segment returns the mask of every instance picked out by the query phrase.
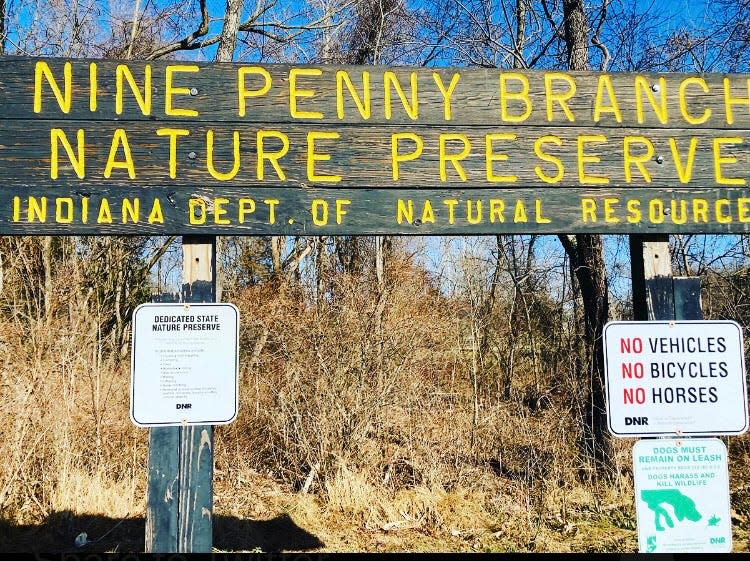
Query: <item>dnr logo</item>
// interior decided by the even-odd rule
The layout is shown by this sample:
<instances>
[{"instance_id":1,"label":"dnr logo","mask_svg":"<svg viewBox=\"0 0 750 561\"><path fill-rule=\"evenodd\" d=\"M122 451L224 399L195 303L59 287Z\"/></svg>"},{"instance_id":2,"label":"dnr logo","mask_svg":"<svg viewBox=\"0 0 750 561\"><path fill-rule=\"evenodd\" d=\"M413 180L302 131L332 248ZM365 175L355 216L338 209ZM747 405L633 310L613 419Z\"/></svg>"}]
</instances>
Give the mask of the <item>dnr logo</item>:
<instances>
[{"instance_id":1,"label":"dnr logo","mask_svg":"<svg viewBox=\"0 0 750 561\"><path fill-rule=\"evenodd\" d=\"M648 426L648 417L625 417L625 426L631 426L635 425Z\"/></svg>"},{"instance_id":2,"label":"dnr logo","mask_svg":"<svg viewBox=\"0 0 750 561\"><path fill-rule=\"evenodd\" d=\"M722 544L726 543L726 538L724 537L711 537L710 539L710 543L713 544Z\"/></svg>"},{"instance_id":3,"label":"dnr logo","mask_svg":"<svg viewBox=\"0 0 750 561\"><path fill-rule=\"evenodd\" d=\"M177 403L176 405L176 409L191 409L192 405L191 403Z\"/></svg>"}]
</instances>

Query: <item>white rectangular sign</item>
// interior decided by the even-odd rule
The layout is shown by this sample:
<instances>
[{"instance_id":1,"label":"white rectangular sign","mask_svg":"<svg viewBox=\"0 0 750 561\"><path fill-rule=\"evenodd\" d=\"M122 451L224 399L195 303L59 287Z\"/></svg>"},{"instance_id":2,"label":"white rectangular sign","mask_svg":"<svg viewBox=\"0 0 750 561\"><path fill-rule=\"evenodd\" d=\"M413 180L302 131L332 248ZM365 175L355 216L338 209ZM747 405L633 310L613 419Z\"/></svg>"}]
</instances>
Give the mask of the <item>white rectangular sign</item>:
<instances>
[{"instance_id":1,"label":"white rectangular sign","mask_svg":"<svg viewBox=\"0 0 750 561\"><path fill-rule=\"evenodd\" d=\"M737 323L729 321L650 321L646 322L610 322L604 327L606 376L607 412L610 431L617 437L642 436L680 436L739 435L748 429L748 411L742 331Z\"/></svg>"},{"instance_id":2,"label":"white rectangular sign","mask_svg":"<svg viewBox=\"0 0 750 561\"><path fill-rule=\"evenodd\" d=\"M137 307L133 315L133 331L131 361L131 419L137 426L146 427L180 425L225 424L234 420L238 410L238 353L239 313L235 305L224 303L144 304Z\"/></svg>"},{"instance_id":3,"label":"white rectangular sign","mask_svg":"<svg viewBox=\"0 0 750 561\"><path fill-rule=\"evenodd\" d=\"M639 552L652 553L705 553L731 552L732 538L727 451L721 439L706 439L650 439L637 441L633 449L633 466L639 547Z\"/></svg>"}]
</instances>

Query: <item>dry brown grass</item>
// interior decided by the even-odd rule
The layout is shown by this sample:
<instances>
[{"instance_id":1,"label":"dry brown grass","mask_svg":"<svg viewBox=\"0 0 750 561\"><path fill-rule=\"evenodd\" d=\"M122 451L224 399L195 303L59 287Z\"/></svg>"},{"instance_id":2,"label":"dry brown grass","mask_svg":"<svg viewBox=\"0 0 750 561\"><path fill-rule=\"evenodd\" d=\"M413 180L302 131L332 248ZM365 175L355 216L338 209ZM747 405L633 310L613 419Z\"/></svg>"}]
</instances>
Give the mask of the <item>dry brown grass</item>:
<instances>
[{"instance_id":1,"label":"dry brown grass","mask_svg":"<svg viewBox=\"0 0 750 561\"><path fill-rule=\"evenodd\" d=\"M331 282L335 298L316 304L298 288L287 285L254 287L233 295L242 317L241 413L236 423L216 429L215 512L219 516L268 521L284 516L319 538L325 551L632 551L636 550L629 441L617 441L613 471L603 479L592 479L575 446L578 430L572 413L575 381L570 374L515 371L511 400L492 398L487 386L476 403L462 330L463 312L430 284L423 274L405 264L395 265L396 276L380 296L365 279L340 275ZM51 321L11 313L0 317L0 420L7 436L0 443L0 506L9 534L0 548L19 536L11 529L42 524L59 513L106 516L107 523L143 516L147 454L147 432L129 423L129 367L127 359L111 349L93 318L77 312L71 295L61 294L55 304L59 312ZM733 497L740 539L750 512L750 490L745 483L750 461L749 437L731 439Z\"/></svg>"}]
</instances>

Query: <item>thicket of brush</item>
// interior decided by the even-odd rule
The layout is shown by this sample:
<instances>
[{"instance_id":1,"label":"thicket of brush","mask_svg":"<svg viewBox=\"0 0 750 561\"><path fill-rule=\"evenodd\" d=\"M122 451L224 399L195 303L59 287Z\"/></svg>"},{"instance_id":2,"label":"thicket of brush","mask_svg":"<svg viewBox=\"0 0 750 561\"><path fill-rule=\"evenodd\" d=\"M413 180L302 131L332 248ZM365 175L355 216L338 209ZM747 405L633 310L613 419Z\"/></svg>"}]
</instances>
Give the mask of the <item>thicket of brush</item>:
<instances>
[{"instance_id":1,"label":"thicket of brush","mask_svg":"<svg viewBox=\"0 0 750 561\"><path fill-rule=\"evenodd\" d=\"M612 466L597 472L580 452L578 420L586 385L576 295L564 262L549 264L527 240L515 239L503 255L481 247L441 253L444 271L424 264L438 250L422 251L411 241L392 246L383 279L368 265L355 269L303 267L294 274L273 275L263 261L252 260L224 275L224 298L241 309L241 409L237 422L217 429L215 450L217 513L257 516L247 498L263 493L248 483L264 477L316 507L303 518L308 526L335 520L354 527L387 530L409 527L436 533L478 527L504 540L508 549L552 549L555 543L538 541L541 527L575 540L575 523L594 511L625 534L611 534L595 550L634 548L629 440L617 442ZM148 257L171 247L148 239L9 238L0 240L2 287L0 299L0 425L5 436L0 442L0 511L7 522L29 525L57 512L100 513L115 517L144 516L148 432L129 422L129 315L138 303L151 299ZM704 309L710 317L730 317L746 325L747 269L704 275ZM745 438L731 438L734 504L741 512L750 501L740 474L746 473L750 449ZM493 265L511 255L497 275ZM523 267L512 259L524 255Z\"/></svg>"}]
</instances>

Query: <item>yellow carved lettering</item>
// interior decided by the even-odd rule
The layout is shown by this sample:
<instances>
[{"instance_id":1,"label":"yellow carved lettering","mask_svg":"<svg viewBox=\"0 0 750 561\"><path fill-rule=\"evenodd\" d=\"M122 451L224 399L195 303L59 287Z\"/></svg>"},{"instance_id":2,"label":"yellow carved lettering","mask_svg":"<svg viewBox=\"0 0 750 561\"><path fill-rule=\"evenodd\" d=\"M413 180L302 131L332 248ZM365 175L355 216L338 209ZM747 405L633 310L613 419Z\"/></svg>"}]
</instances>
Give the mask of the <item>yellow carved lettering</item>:
<instances>
[{"instance_id":1,"label":"yellow carved lettering","mask_svg":"<svg viewBox=\"0 0 750 561\"><path fill-rule=\"evenodd\" d=\"M173 116L185 116L192 117L200 115L197 110L185 108L178 108L174 107L173 95L190 95L190 88L184 87L174 87L173 82L175 74L182 73L198 73L200 68L196 65L168 65L165 70L165 114Z\"/></svg>"},{"instance_id":2,"label":"yellow carved lettering","mask_svg":"<svg viewBox=\"0 0 750 561\"><path fill-rule=\"evenodd\" d=\"M432 75L435 82L443 97L444 105L444 119L448 121L452 120L451 97L460 78L460 74L456 72L452 77L448 87L446 88L442 80L441 74L437 72L433 72Z\"/></svg>"},{"instance_id":3,"label":"yellow carved lettering","mask_svg":"<svg viewBox=\"0 0 750 561\"><path fill-rule=\"evenodd\" d=\"M482 220L482 201L478 200L474 203L471 199L467 199L467 222L473 225L480 224ZM473 208L476 204L476 213Z\"/></svg>"},{"instance_id":4,"label":"yellow carved lettering","mask_svg":"<svg viewBox=\"0 0 750 561\"><path fill-rule=\"evenodd\" d=\"M227 181L233 179L237 174L240 168L240 144L239 131L235 130L232 135L233 141L233 166L229 172L220 172L215 168L214 161L214 130L208 129L206 135L206 140L207 154L206 163L209 174L214 178L221 181Z\"/></svg>"},{"instance_id":5,"label":"yellow carved lettering","mask_svg":"<svg viewBox=\"0 0 750 561\"><path fill-rule=\"evenodd\" d=\"M416 72L410 72L411 101L408 99L395 73L391 71L385 71L383 76L384 82L384 110L386 119L390 120L392 117L392 89L395 90L408 116L413 120L417 120L419 112L419 106L417 82L417 76Z\"/></svg>"},{"instance_id":6,"label":"yellow carved lettering","mask_svg":"<svg viewBox=\"0 0 750 561\"><path fill-rule=\"evenodd\" d=\"M424 145L423 139L418 134L408 132L402 133L394 133L391 137L391 151L392 177L394 181L398 181L400 177L400 163L410 161L417 159L422 153ZM414 143L415 146L413 152L401 153L399 148L401 140L408 140Z\"/></svg>"},{"instance_id":7,"label":"yellow carved lettering","mask_svg":"<svg viewBox=\"0 0 750 561\"><path fill-rule=\"evenodd\" d=\"M337 115L339 119L344 119L345 115L344 103L343 86L346 86L362 118L366 120L370 118L371 114L371 103L369 73L368 71L362 71L362 82L363 96L359 95L347 71L343 70L339 70L336 74L336 88Z\"/></svg>"},{"instance_id":8,"label":"yellow carved lettering","mask_svg":"<svg viewBox=\"0 0 750 561\"><path fill-rule=\"evenodd\" d=\"M318 68L292 68L289 73L290 114L294 118L322 119L323 115L320 111L304 111L298 109L298 98L311 98L316 95L315 91L310 89L302 89L297 87L297 80L299 76L313 77L322 75L322 70Z\"/></svg>"},{"instance_id":9,"label":"yellow carved lettering","mask_svg":"<svg viewBox=\"0 0 750 561\"><path fill-rule=\"evenodd\" d=\"M627 218L627 222L631 224L639 223L642 220L641 201L637 199L628 199L626 206L628 213Z\"/></svg>"},{"instance_id":10,"label":"yellow carved lettering","mask_svg":"<svg viewBox=\"0 0 750 561\"><path fill-rule=\"evenodd\" d=\"M413 221L413 201L410 199L407 200L399 199L397 201L397 220L398 224L402 224L404 221L410 225Z\"/></svg>"},{"instance_id":11,"label":"yellow carved lettering","mask_svg":"<svg viewBox=\"0 0 750 561\"><path fill-rule=\"evenodd\" d=\"M127 82L135 100L139 107L143 115L151 115L151 110L152 91L151 82L151 66L147 64L144 68L144 73L143 94L140 90L131 71L127 65L123 64L117 64L116 70L115 112L119 115L123 114L124 82Z\"/></svg>"},{"instance_id":12,"label":"yellow carved lettering","mask_svg":"<svg viewBox=\"0 0 750 561\"><path fill-rule=\"evenodd\" d=\"M604 219L605 223L619 223L619 218L615 214L616 210L615 205L619 204L619 199L611 197L605 197L603 201L604 213Z\"/></svg>"},{"instance_id":13,"label":"yellow carved lettering","mask_svg":"<svg viewBox=\"0 0 750 561\"><path fill-rule=\"evenodd\" d=\"M632 166L635 165L638 169L646 183L651 183L651 178L650 174L645 165L646 162L650 161L654 153L654 147L651 141L647 138L643 136L624 136L624 167L626 182L631 184L632 180ZM633 154L631 149L635 145L640 145L646 149L637 155Z\"/></svg>"},{"instance_id":14,"label":"yellow carved lettering","mask_svg":"<svg viewBox=\"0 0 750 561\"><path fill-rule=\"evenodd\" d=\"M704 93L709 93L709 88L704 79L696 76L690 76L681 81L678 92L680 112L684 120L690 124L697 125L705 123L711 117L711 109L706 108L700 116L696 116L690 113L687 106L687 95L686 93L687 87L694 84L700 86Z\"/></svg>"},{"instance_id":15,"label":"yellow carved lettering","mask_svg":"<svg viewBox=\"0 0 750 561\"><path fill-rule=\"evenodd\" d=\"M709 222L708 210L709 206L708 201L705 199L697 198L693 200L693 221L696 223L700 222L707 223Z\"/></svg>"},{"instance_id":16,"label":"yellow carved lettering","mask_svg":"<svg viewBox=\"0 0 750 561\"><path fill-rule=\"evenodd\" d=\"M109 202L107 198L103 198L101 200L97 217L97 223L102 224L112 224L112 217L111 210Z\"/></svg>"},{"instance_id":17,"label":"yellow carved lettering","mask_svg":"<svg viewBox=\"0 0 750 561\"><path fill-rule=\"evenodd\" d=\"M286 176L279 163L279 159L285 156L289 150L290 144L288 136L278 131L266 130L259 130L256 135L257 143L257 177L260 181L264 179L264 161L268 160L271 164L276 172L277 176L281 181L286 180ZM265 146L265 140L269 138L273 138L281 141L281 148L276 151L268 151Z\"/></svg>"},{"instance_id":18,"label":"yellow carved lettering","mask_svg":"<svg viewBox=\"0 0 750 561\"><path fill-rule=\"evenodd\" d=\"M169 178L176 179L177 157L176 153L177 143L177 136L189 136L189 130L185 129L160 128L156 130L157 136L169 136Z\"/></svg>"},{"instance_id":19,"label":"yellow carved lettering","mask_svg":"<svg viewBox=\"0 0 750 561\"><path fill-rule=\"evenodd\" d=\"M651 199L649 202L648 212L649 210L649 219L651 223L656 224L660 224L664 222L665 217L664 208L664 202L660 199Z\"/></svg>"},{"instance_id":20,"label":"yellow carved lettering","mask_svg":"<svg viewBox=\"0 0 750 561\"><path fill-rule=\"evenodd\" d=\"M523 74L508 72L500 73L500 90L501 118L503 122L511 122L515 123L524 122L531 115L533 106L529 94L529 82L527 77ZM508 101L521 101L525 107L521 114L514 115L509 112ZM508 85L509 81L514 81L520 84L520 90L514 92L508 91Z\"/></svg>"},{"instance_id":21,"label":"yellow carved lettering","mask_svg":"<svg viewBox=\"0 0 750 561\"><path fill-rule=\"evenodd\" d=\"M147 220L149 224L156 224L154 223L163 224L164 222L164 218L160 200L159 198L155 198L153 202L152 207L149 213Z\"/></svg>"},{"instance_id":22,"label":"yellow carved lettering","mask_svg":"<svg viewBox=\"0 0 750 561\"><path fill-rule=\"evenodd\" d=\"M669 142L670 148L680 182L684 184L690 182L694 163L698 140L695 136L691 138L686 162L683 164L677 145L675 138L670 137Z\"/></svg>"},{"instance_id":23,"label":"yellow carved lettering","mask_svg":"<svg viewBox=\"0 0 750 561\"><path fill-rule=\"evenodd\" d=\"M448 207L449 217L449 224L455 224L455 208L459 201L455 199L444 199L442 203Z\"/></svg>"},{"instance_id":24,"label":"yellow carved lettering","mask_svg":"<svg viewBox=\"0 0 750 561\"><path fill-rule=\"evenodd\" d=\"M55 203L55 222L60 223L72 223L74 216L74 212L73 199L69 197L61 197L56 199Z\"/></svg>"},{"instance_id":25,"label":"yellow carved lettering","mask_svg":"<svg viewBox=\"0 0 750 561\"><path fill-rule=\"evenodd\" d=\"M246 98L258 97L262 97L270 90L272 83L271 75L264 68L256 66L242 67L238 69L237 80L238 78L238 116L243 117L246 115L247 105ZM248 89L246 82L246 75L259 75L263 80L263 85L256 89Z\"/></svg>"},{"instance_id":26,"label":"yellow carved lettering","mask_svg":"<svg viewBox=\"0 0 750 561\"><path fill-rule=\"evenodd\" d=\"M467 177L464 169L460 162L470 154L471 148L470 141L466 135L459 133L444 133L439 135L439 168L441 181L447 181L447 168L446 164L449 160L457 173L461 181L466 181ZM453 141L458 141L462 143L462 149L457 153L447 153L446 148L447 144Z\"/></svg>"},{"instance_id":27,"label":"yellow carved lettering","mask_svg":"<svg viewBox=\"0 0 750 561\"><path fill-rule=\"evenodd\" d=\"M726 122L730 125L734 123L734 114L733 109L734 105L746 105L750 110L750 79L746 79L746 89L748 93L748 97L733 97L731 91L731 84L730 79L725 77L723 80L724 90L724 95L726 118Z\"/></svg>"},{"instance_id":28,"label":"yellow carved lettering","mask_svg":"<svg viewBox=\"0 0 750 561\"><path fill-rule=\"evenodd\" d=\"M560 72L547 72L544 76L546 98L547 120L551 123L554 119L554 103L557 101L569 122L575 122L575 118L568 105L567 101L575 95L576 91L576 83L570 75ZM555 86L554 81L563 82L568 88L564 91L554 91Z\"/></svg>"},{"instance_id":29,"label":"yellow carved lettering","mask_svg":"<svg viewBox=\"0 0 750 561\"><path fill-rule=\"evenodd\" d=\"M581 199L582 223L597 222L596 208L597 208L596 200L592 198L585 197Z\"/></svg>"},{"instance_id":30,"label":"yellow carved lettering","mask_svg":"<svg viewBox=\"0 0 750 561\"><path fill-rule=\"evenodd\" d=\"M228 212L225 206L229 203L229 199L224 197L216 197L214 200L214 223L221 225L228 225L232 222L227 218L223 218Z\"/></svg>"},{"instance_id":31,"label":"yellow carved lettering","mask_svg":"<svg viewBox=\"0 0 750 561\"><path fill-rule=\"evenodd\" d=\"M238 213L239 223L241 224L245 223L245 219L246 215L253 214L256 209L256 204L254 199L248 198L240 198L238 202L239 208Z\"/></svg>"},{"instance_id":32,"label":"yellow carved lettering","mask_svg":"<svg viewBox=\"0 0 750 561\"><path fill-rule=\"evenodd\" d=\"M192 198L189 201L189 223L192 225L201 225L206 223L206 204L204 200Z\"/></svg>"},{"instance_id":33,"label":"yellow carved lettering","mask_svg":"<svg viewBox=\"0 0 750 561\"><path fill-rule=\"evenodd\" d=\"M76 134L77 138L77 156L75 153L65 133L62 129L52 128L50 132L51 140L50 175L51 179L57 179L59 172L59 144L61 144L65 150L69 161L79 179L85 178L85 135L83 129L78 129Z\"/></svg>"},{"instance_id":34,"label":"yellow carved lettering","mask_svg":"<svg viewBox=\"0 0 750 561\"><path fill-rule=\"evenodd\" d=\"M129 220L134 223L138 223L139 219L140 206L140 202L139 198L135 198L131 201L130 199L122 199L122 206L121 219L123 224L127 224Z\"/></svg>"},{"instance_id":35,"label":"yellow carved lettering","mask_svg":"<svg viewBox=\"0 0 750 561\"><path fill-rule=\"evenodd\" d=\"M518 136L514 133L492 133L485 136L486 150L486 155L485 159L486 165L486 177L489 182L513 182L517 181L517 176L513 175L495 175L493 162L498 161L508 161L508 155L503 153L494 153L494 141L515 141Z\"/></svg>"},{"instance_id":36,"label":"yellow carved lettering","mask_svg":"<svg viewBox=\"0 0 750 561\"><path fill-rule=\"evenodd\" d=\"M601 74L598 79L597 90L595 99L593 120L598 123L601 119L602 113L613 113L618 124L622 122L622 117L611 79L611 75ZM609 100L609 105L605 105L603 99L605 91Z\"/></svg>"},{"instance_id":37,"label":"yellow carved lettering","mask_svg":"<svg viewBox=\"0 0 750 561\"><path fill-rule=\"evenodd\" d=\"M136 179L136 174L128 141L127 135L124 129L116 129L114 133L104 173L104 178L110 178L113 169L126 169L130 179ZM115 159L119 150L122 145L124 161L119 161Z\"/></svg>"},{"instance_id":38,"label":"yellow carved lettering","mask_svg":"<svg viewBox=\"0 0 750 561\"><path fill-rule=\"evenodd\" d=\"M326 153L316 153L316 149L315 144L317 140L337 140L341 135L337 132L332 132L310 131L307 136L307 176L309 181L324 182L340 182L342 178L338 175L318 175L315 170L315 163L319 161L327 161L331 160L331 155Z\"/></svg>"},{"instance_id":39,"label":"yellow carved lettering","mask_svg":"<svg viewBox=\"0 0 750 561\"><path fill-rule=\"evenodd\" d=\"M63 75L64 91L61 90L48 64L44 61L38 61L35 65L35 75L34 98L33 105L34 109L34 113L40 113L42 109L42 80L46 80L52 91L62 112L66 114L70 112L72 100L72 66L70 62L64 63L63 70Z\"/></svg>"},{"instance_id":40,"label":"yellow carved lettering","mask_svg":"<svg viewBox=\"0 0 750 561\"><path fill-rule=\"evenodd\" d=\"M555 165L557 172L554 176L548 175L539 165L535 166L535 173L543 182L551 184L558 183L563 179L565 170L563 163L558 157L544 152L543 148L545 144L553 144L559 146L563 144L562 140L557 136L547 135L539 138L534 142L534 152L537 157L544 161Z\"/></svg>"},{"instance_id":41,"label":"yellow carved lettering","mask_svg":"<svg viewBox=\"0 0 750 561\"><path fill-rule=\"evenodd\" d=\"M577 140L578 168L579 181L583 184L605 184L609 183L609 178L604 176L586 174L585 163L597 163L601 161L600 156L595 154L586 154L584 151L586 144L596 142L598 143L607 142L607 138L603 135L580 135Z\"/></svg>"},{"instance_id":42,"label":"yellow carved lettering","mask_svg":"<svg viewBox=\"0 0 750 561\"><path fill-rule=\"evenodd\" d=\"M713 154L715 178L716 183L723 185L742 185L746 184L745 178L739 177L727 177L723 175L722 165L727 164L732 164L737 163L737 157L734 155L722 155L721 150L723 145L734 144L740 144L745 140L741 137L718 137L713 139Z\"/></svg>"},{"instance_id":43,"label":"yellow carved lettering","mask_svg":"<svg viewBox=\"0 0 750 561\"><path fill-rule=\"evenodd\" d=\"M643 76L635 76L636 111L637 119L639 124L643 124L645 121L643 105L643 98L646 97L660 123L663 124L668 124L668 112L666 84L665 78L660 77L658 81L658 86L650 84L648 79ZM659 100L657 100L654 94L657 90L659 94Z\"/></svg>"}]
</instances>

